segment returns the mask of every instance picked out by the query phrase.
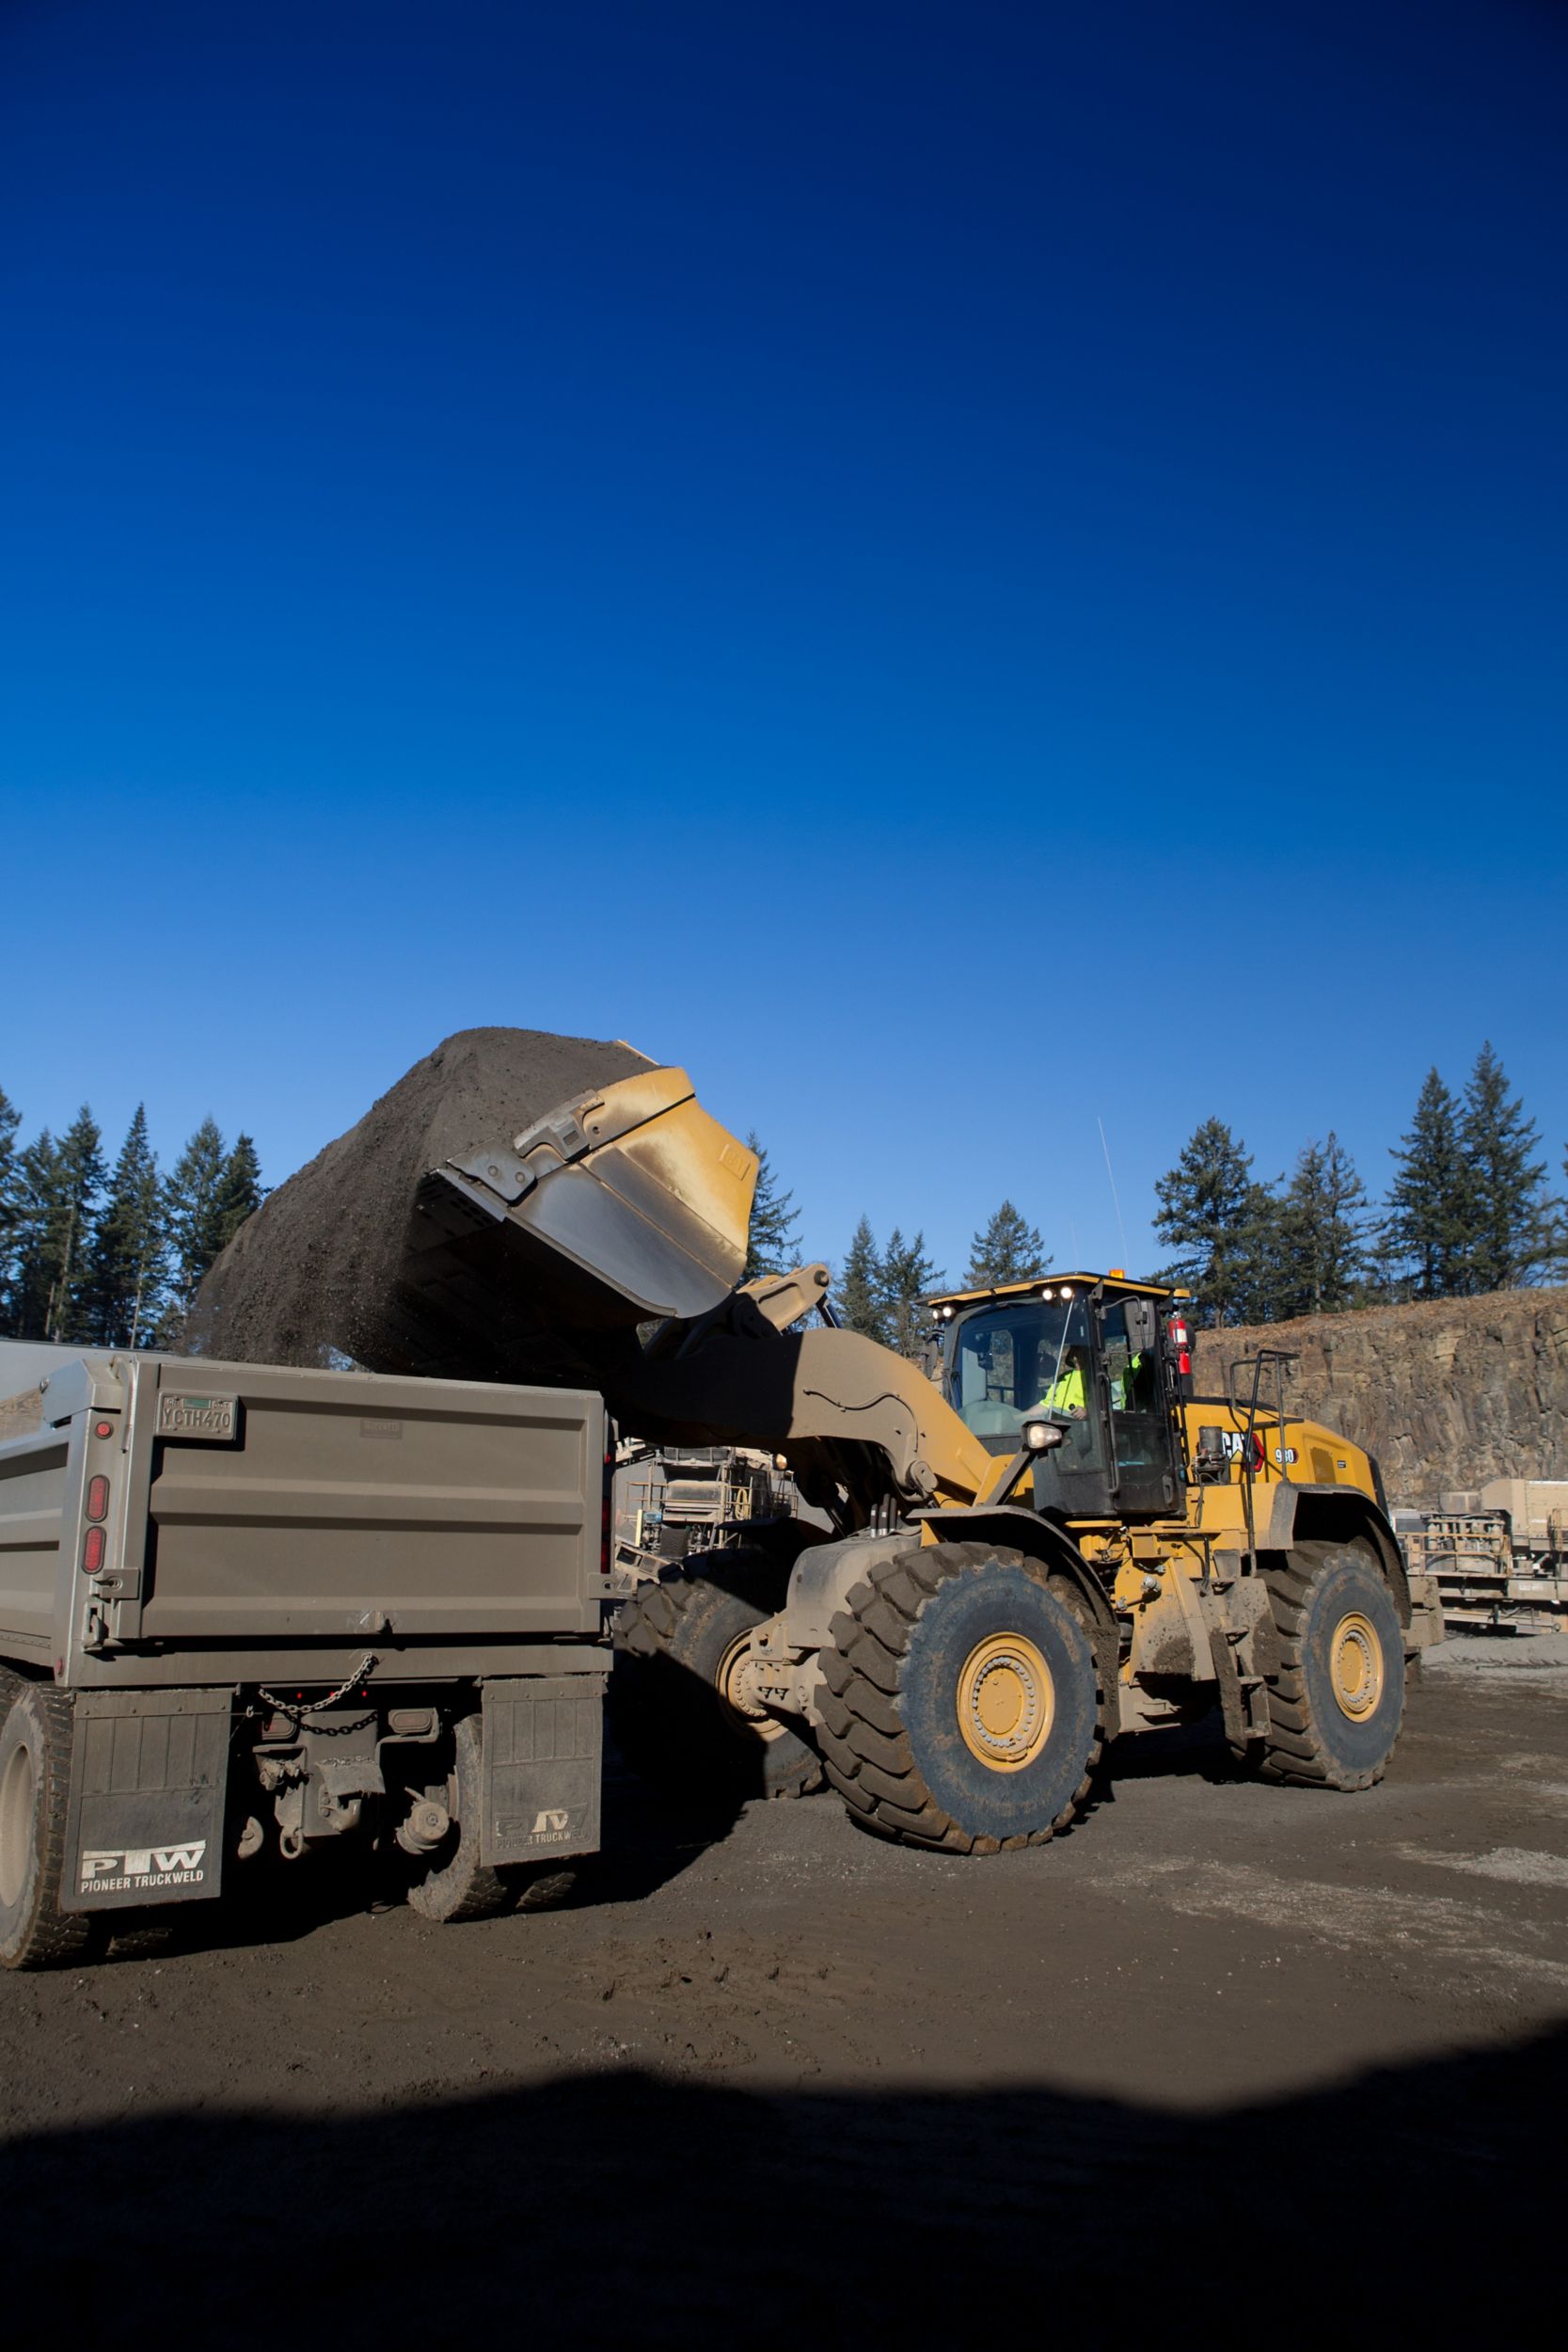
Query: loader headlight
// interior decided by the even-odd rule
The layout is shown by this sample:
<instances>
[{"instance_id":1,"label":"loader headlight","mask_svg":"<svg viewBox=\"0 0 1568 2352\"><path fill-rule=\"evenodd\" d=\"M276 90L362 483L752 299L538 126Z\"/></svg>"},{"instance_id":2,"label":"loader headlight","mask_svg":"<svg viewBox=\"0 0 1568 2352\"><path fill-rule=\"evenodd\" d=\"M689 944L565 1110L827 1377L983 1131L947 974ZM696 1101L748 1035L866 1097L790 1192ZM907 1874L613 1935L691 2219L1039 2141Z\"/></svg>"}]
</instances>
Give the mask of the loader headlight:
<instances>
[{"instance_id":1,"label":"loader headlight","mask_svg":"<svg viewBox=\"0 0 1568 2352\"><path fill-rule=\"evenodd\" d=\"M1064 1432L1060 1424L1047 1420L1033 1419L1023 1423L1022 1431L1022 1444L1024 1451L1033 1454L1042 1454L1062 1443Z\"/></svg>"}]
</instances>

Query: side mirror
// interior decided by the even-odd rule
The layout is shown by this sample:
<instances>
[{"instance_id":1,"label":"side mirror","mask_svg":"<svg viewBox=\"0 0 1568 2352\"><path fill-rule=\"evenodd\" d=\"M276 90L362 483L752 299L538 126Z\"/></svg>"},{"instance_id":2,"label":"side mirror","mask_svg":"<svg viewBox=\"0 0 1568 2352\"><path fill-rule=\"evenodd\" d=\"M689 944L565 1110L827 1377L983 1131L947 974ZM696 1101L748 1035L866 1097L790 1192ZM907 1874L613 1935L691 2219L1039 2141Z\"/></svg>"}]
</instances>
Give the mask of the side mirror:
<instances>
[{"instance_id":1,"label":"side mirror","mask_svg":"<svg viewBox=\"0 0 1568 2352\"><path fill-rule=\"evenodd\" d=\"M1151 1351L1156 1347L1158 1337L1158 1318L1155 1303L1150 1299L1128 1297L1123 1303L1130 1351L1134 1355Z\"/></svg>"}]
</instances>

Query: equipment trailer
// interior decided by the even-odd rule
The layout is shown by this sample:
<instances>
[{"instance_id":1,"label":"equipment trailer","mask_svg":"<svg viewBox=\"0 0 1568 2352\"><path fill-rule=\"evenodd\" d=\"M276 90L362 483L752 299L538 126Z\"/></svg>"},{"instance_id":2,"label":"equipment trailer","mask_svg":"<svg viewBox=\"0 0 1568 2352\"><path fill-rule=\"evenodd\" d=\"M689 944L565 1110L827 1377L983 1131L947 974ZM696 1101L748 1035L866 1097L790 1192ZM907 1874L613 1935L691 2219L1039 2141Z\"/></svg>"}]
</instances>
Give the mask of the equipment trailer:
<instances>
[{"instance_id":1,"label":"equipment trailer","mask_svg":"<svg viewBox=\"0 0 1568 2352\"><path fill-rule=\"evenodd\" d=\"M87 1355L50 1373L35 1432L0 1444L0 1961L18 1968L84 1957L155 1906L216 1897L233 1868L339 1850L345 1836L369 1837L397 1862L410 1904L432 1919L465 1920L509 1908L539 1867L598 1846L607 1500L604 1407L598 1394L129 1355Z\"/></svg>"}]
</instances>

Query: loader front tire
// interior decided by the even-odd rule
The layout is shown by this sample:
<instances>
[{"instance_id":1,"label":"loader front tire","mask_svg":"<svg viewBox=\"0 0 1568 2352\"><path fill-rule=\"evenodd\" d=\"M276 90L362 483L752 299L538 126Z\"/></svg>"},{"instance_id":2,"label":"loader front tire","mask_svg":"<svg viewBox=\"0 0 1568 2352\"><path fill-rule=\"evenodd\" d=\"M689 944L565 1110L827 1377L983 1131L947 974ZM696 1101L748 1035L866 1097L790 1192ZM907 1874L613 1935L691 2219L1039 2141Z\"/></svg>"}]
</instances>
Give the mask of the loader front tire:
<instances>
[{"instance_id":1,"label":"loader front tire","mask_svg":"<svg viewBox=\"0 0 1568 2352\"><path fill-rule=\"evenodd\" d=\"M823 1651L822 1748L828 1776L855 1820L868 1830L907 1843L957 1852L986 1853L1043 1842L1069 1824L1087 1798L1106 1738L1106 1701L1082 1602L1032 1558L979 1543L951 1543L912 1549L873 1569L851 1591L832 1627L832 1646Z\"/></svg>"},{"instance_id":2,"label":"loader front tire","mask_svg":"<svg viewBox=\"0 0 1568 2352\"><path fill-rule=\"evenodd\" d=\"M7 1677L8 1703L0 1730L0 1963L13 1969L38 1969L74 1962L87 1950L95 1924L92 1915L62 1912L59 1899L65 1890L67 1818L72 1735L71 1703L53 1687Z\"/></svg>"},{"instance_id":3,"label":"loader front tire","mask_svg":"<svg viewBox=\"0 0 1568 2352\"><path fill-rule=\"evenodd\" d=\"M1268 1677L1269 1727L1261 1768L1262 1777L1279 1783L1359 1792L1381 1779L1400 1732L1404 1696L1404 1637L1397 1608L1375 1556L1364 1542L1319 1541L1302 1542L1265 1572L1277 1641L1278 1672Z\"/></svg>"},{"instance_id":4,"label":"loader front tire","mask_svg":"<svg viewBox=\"0 0 1568 2352\"><path fill-rule=\"evenodd\" d=\"M749 1634L783 1607L788 1571L754 1553L721 1549L701 1555L703 1569L647 1583L621 1611L614 1630L615 1665L608 1686L608 1720L623 1759L639 1776L674 1795L739 1803L754 1797L787 1799L807 1794L822 1786L821 1760L810 1740L795 1724L749 1705L740 1666Z\"/></svg>"}]
</instances>

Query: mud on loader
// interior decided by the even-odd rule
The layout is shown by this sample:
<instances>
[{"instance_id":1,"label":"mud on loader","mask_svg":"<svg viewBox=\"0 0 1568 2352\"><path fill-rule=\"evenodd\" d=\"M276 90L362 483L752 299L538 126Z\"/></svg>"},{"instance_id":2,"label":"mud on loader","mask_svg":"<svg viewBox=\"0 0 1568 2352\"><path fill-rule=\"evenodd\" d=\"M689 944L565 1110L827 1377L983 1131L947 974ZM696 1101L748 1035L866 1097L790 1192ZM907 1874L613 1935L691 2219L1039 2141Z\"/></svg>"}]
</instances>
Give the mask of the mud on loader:
<instances>
[{"instance_id":1,"label":"mud on loader","mask_svg":"<svg viewBox=\"0 0 1568 2352\"><path fill-rule=\"evenodd\" d=\"M1084 1804L1104 1748L1121 1731L1179 1724L1217 1708L1232 1748L1274 1781L1354 1791L1379 1779L1400 1732L1408 1657L1440 1632L1423 1591L1413 1595L1368 1455L1324 1427L1261 1406L1256 1367L1250 1392L1195 1398L1180 1299L1156 1285L1089 1274L936 1298L937 1376L834 1322L825 1265L741 1283L755 1159L700 1106L684 1071L657 1068L566 1104L514 1138L427 1175L409 1231L399 1294L412 1371L487 1366L492 1377L594 1382L625 1430L655 1444L758 1446L776 1454L830 1528L795 1522L650 1583L619 1615L610 1705L627 1762L686 1791L800 1795L827 1778L866 1828L924 1847L982 1853L1046 1839Z\"/></svg>"}]
</instances>

